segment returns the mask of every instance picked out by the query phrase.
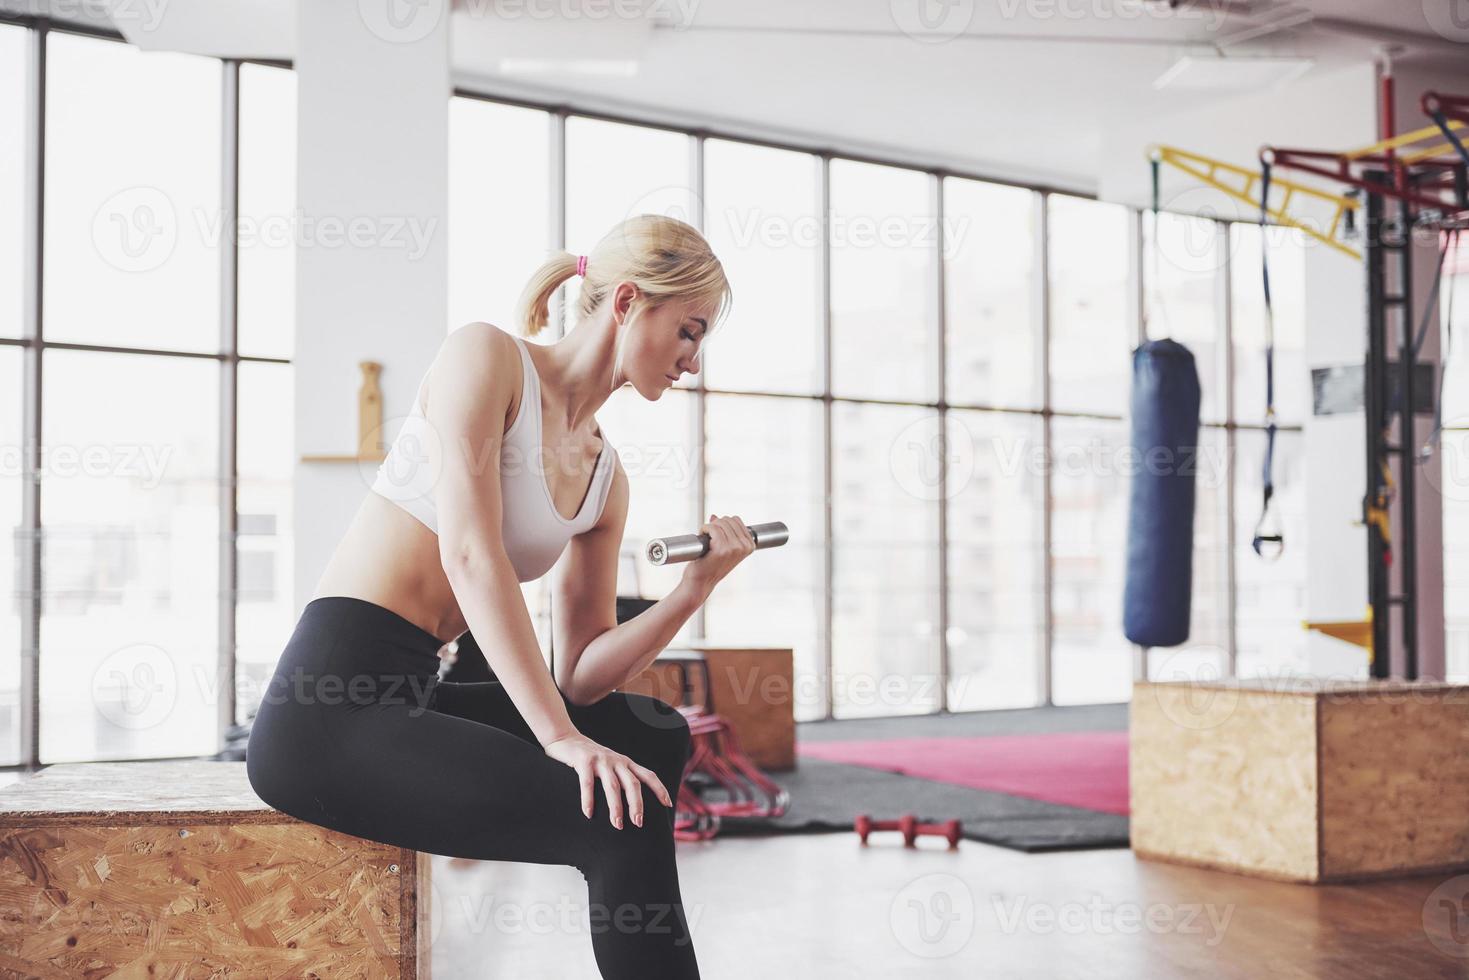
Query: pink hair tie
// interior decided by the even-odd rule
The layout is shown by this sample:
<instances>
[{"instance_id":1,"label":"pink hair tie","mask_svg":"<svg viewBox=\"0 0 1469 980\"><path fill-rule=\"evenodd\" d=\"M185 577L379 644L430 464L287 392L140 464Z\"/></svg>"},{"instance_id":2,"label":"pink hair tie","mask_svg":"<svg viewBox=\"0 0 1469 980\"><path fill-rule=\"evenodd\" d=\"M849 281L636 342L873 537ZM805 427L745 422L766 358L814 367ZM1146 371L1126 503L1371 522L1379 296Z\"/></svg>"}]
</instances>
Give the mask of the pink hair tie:
<instances>
[{"instance_id":1,"label":"pink hair tie","mask_svg":"<svg viewBox=\"0 0 1469 980\"><path fill-rule=\"evenodd\" d=\"M587 259L587 255L580 255L578 258L576 273L579 277L585 275Z\"/></svg>"}]
</instances>

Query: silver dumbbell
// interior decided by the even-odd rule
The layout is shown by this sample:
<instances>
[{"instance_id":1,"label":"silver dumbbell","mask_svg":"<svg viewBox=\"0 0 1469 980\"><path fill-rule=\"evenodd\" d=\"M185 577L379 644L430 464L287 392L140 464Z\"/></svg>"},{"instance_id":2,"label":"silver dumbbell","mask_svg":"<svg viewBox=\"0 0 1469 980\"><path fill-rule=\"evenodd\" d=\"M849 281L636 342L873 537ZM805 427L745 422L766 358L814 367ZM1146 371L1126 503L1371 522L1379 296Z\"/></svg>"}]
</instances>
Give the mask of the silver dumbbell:
<instances>
[{"instance_id":1,"label":"silver dumbbell","mask_svg":"<svg viewBox=\"0 0 1469 980\"><path fill-rule=\"evenodd\" d=\"M689 561L699 558L709 551L709 536L703 532L653 539L648 544L646 554L649 562L658 565ZM782 545L788 541L789 529L785 523L777 521L746 526L755 541L757 550Z\"/></svg>"}]
</instances>

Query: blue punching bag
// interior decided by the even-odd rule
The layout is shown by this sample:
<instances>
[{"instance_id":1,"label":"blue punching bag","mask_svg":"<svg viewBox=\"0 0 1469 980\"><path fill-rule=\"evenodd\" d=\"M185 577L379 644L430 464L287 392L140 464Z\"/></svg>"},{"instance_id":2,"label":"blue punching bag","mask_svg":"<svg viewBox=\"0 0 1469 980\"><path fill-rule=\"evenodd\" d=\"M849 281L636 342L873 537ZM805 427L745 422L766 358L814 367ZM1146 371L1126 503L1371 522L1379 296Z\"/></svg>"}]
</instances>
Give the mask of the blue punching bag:
<instances>
[{"instance_id":1,"label":"blue punching bag","mask_svg":"<svg viewBox=\"0 0 1469 980\"><path fill-rule=\"evenodd\" d=\"M1132 475L1129 504L1126 579L1124 597L1124 633L1131 642L1144 646L1175 646L1185 642L1189 636L1195 480L1199 439L1200 385L1192 353L1180 343L1166 339L1141 344L1134 353L1131 416Z\"/></svg>"}]
</instances>

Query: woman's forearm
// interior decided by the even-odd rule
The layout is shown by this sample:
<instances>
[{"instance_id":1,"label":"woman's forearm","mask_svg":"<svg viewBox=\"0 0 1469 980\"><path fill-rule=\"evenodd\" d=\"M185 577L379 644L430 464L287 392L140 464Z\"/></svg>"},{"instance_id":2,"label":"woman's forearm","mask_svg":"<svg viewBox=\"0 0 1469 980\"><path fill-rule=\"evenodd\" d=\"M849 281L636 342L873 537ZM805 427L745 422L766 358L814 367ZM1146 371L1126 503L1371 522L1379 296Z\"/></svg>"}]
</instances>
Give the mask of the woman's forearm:
<instances>
[{"instance_id":1,"label":"woman's forearm","mask_svg":"<svg viewBox=\"0 0 1469 980\"><path fill-rule=\"evenodd\" d=\"M578 704L589 704L599 700L646 668L672 640L682 626L708 597L708 592L684 577L674 590L637 616L597 635L584 649L572 669L566 692L568 698Z\"/></svg>"},{"instance_id":2,"label":"woman's forearm","mask_svg":"<svg viewBox=\"0 0 1469 980\"><path fill-rule=\"evenodd\" d=\"M462 565L446 566L450 581L472 635L483 637L504 637L504 642L480 645L487 662L541 745L577 731L546 665L514 570L503 551L498 557L476 566Z\"/></svg>"}]
</instances>

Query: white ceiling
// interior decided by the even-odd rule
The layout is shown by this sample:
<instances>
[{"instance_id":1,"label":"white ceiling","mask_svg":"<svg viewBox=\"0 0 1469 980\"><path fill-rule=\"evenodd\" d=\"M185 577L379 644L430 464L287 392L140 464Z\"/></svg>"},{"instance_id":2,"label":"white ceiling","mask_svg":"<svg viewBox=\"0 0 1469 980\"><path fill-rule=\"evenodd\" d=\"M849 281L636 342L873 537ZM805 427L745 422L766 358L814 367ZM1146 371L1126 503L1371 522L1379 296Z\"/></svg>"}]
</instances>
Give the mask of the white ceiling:
<instances>
[{"instance_id":1,"label":"white ceiling","mask_svg":"<svg viewBox=\"0 0 1469 980\"><path fill-rule=\"evenodd\" d=\"M1308 80L1346 65L1369 62L1384 43L1396 43L1398 60L1469 69L1469 25L1451 17L1456 0L1177 0L1176 10L1165 0L453 0L453 62L456 84L495 94L939 166L1082 190L1095 190L1103 133L1157 115L1174 115L1238 93L1153 88L1151 83L1184 53L1207 56L1295 55L1315 59ZM290 57L294 49L294 0L105 0L115 6L117 27L139 46L242 56ZM506 54L637 59L634 77L600 77L561 72L531 76L503 74L499 60ZM97 2L49 0L56 16L95 9ZM45 12L47 0L0 0L0 7ZM128 23L157 8L164 21L141 33ZM415 0L357 0L411 6ZM929 31L918 18L921 10L931 14Z\"/></svg>"},{"instance_id":2,"label":"white ceiling","mask_svg":"<svg viewBox=\"0 0 1469 980\"><path fill-rule=\"evenodd\" d=\"M640 61L636 77L579 77L566 73L529 80L500 73L495 37L504 13L489 1L463 0L454 22L454 62L463 83L486 91L652 115L658 118L916 160L1066 187L1094 189L1102 134L1110 127L1158 114L1173 114L1237 92L1155 91L1151 83L1185 52L1207 56L1302 55L1315 59L1314 73L1369 59L1384 40L1403 43L1398 58L1469 61L1469 47L1437 34L1424 11L1440 0L1312 0L1305 2L1205 0L1175 9L1149 0L640 0L665 21L692 11L685 24L652 29L642 44L607 40L598 55L614 58L632 48ZM558 19L557 29L593 34L600 26L587 15ZM925 34L915 18L919 3L927 3L941 29ZM567 9L572 0L519 0L521 9ZM602 0L601 11L620 0Z\"/></svg>"}]
</instances>

